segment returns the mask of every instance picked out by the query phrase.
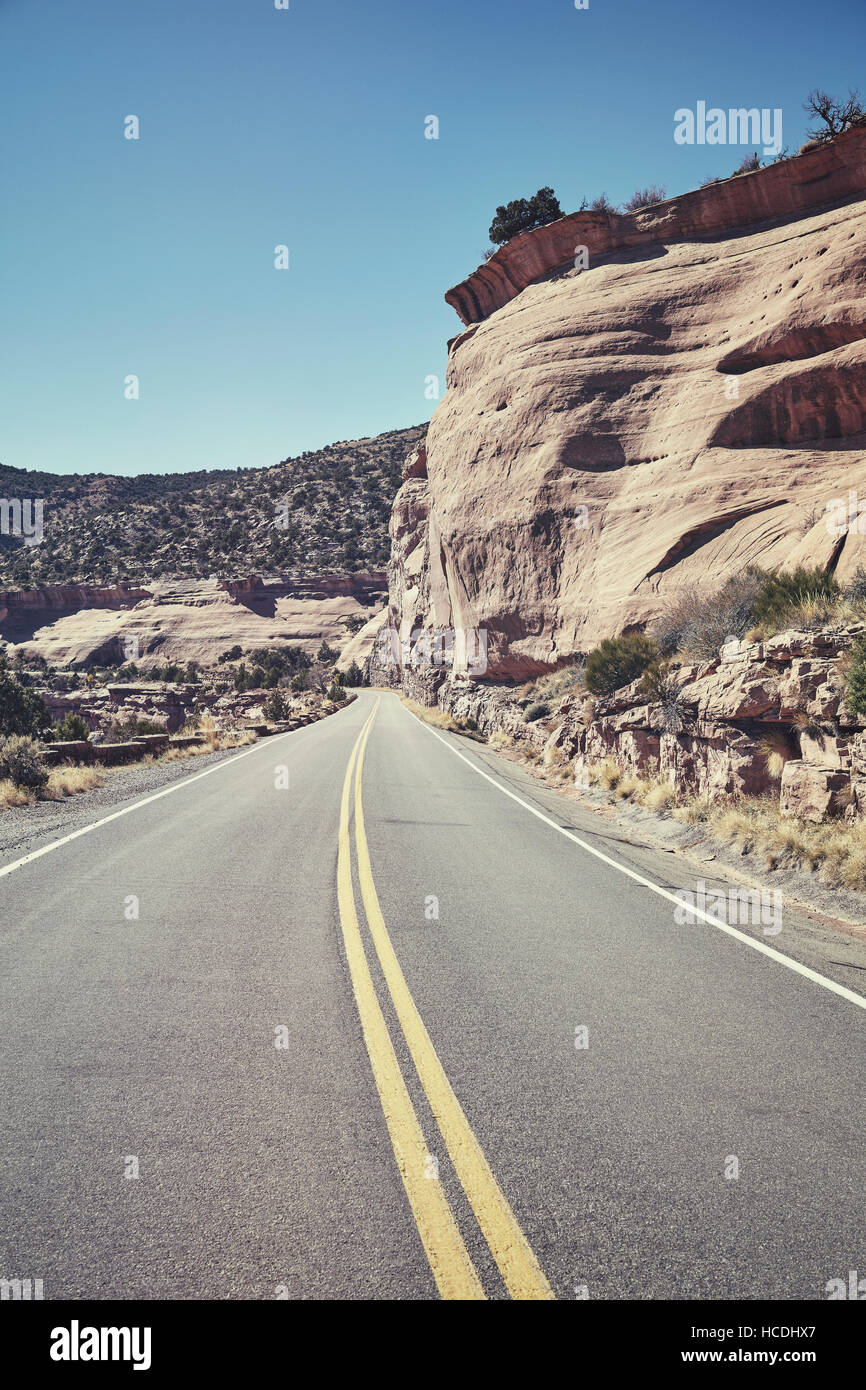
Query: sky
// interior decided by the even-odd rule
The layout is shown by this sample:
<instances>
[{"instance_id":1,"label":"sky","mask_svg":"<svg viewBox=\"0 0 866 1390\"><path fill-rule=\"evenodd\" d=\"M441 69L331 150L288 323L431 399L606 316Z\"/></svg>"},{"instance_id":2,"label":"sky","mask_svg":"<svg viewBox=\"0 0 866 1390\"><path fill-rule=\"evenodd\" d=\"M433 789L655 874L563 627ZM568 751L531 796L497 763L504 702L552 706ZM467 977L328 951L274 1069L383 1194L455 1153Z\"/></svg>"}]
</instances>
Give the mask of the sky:
<instances>
[{"instance_id":1,"label":"sky","mask_svg":"<svg viewBox=\"0 0 866 1390\"><path fill-rule=\"evenodd\" d=\"M311 448L419 423L430 417L445 386L446 343L462 326L442 295L479 265L496 205L553 185L565 213L604 191L615 203L651 182L675 195L736 167L747 149L675 144L674 111L697 105L783 109L783 144L795 151L805 138L804 97L817 85L841 94L861 83L866 24L865 0L730 0L717 6L690 0L590 0L585 10L568 0L293 0L286 10L267 0L0 0L0 162L5 197L0 238L0 462L20 468L124 474L267 466ZM128 116L138 117L138 140L124 138ZM288 247L288 269L275 268L278 246ZM426 139L430 115L438 119L438 139Z\"/></svg>"}]
</instances>

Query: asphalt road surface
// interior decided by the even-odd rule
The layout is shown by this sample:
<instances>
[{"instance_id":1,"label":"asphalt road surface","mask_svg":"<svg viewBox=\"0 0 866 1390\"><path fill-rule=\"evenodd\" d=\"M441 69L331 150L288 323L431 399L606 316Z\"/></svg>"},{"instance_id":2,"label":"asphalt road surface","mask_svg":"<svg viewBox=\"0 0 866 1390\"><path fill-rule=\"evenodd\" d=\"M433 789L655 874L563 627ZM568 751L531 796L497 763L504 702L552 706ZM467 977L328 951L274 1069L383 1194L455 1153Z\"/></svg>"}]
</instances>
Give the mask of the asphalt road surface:
<instances>
[{"instance_id":1,"label":"asphalt road surface","mask_svg":"<svg viewBox=\"0 0 866 1390\"><path fill-rule=\"evenodd\" d=\"M3 972L0 1277L42 1279L45 1299L504 1298L826 1298L826 1282L863 1268L862 999L816 970L788 965L785 934L731 933L707 920L679 924L671 894L688 881L670 854L630 850L605 823L475 743L421 725L394 695L367 691L333 718L263 742L150 798L131 799L88 832L42 842L35 857L0 864Z\"/></svg>"}]
</instances>

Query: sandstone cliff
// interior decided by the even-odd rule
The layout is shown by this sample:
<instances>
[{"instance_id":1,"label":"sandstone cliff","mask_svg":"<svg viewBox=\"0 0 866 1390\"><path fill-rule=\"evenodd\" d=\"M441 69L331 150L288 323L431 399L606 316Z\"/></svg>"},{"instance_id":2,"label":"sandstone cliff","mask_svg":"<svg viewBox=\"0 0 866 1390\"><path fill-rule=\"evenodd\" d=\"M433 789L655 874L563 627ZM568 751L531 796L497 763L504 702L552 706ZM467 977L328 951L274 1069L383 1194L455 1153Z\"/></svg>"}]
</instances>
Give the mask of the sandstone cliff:
<instances>
[{"instance_id":1,"label":"sandstone cliff","mask_svg":"<svg viewBox=\"0 0 866 1390\"><path fill-rule=\"evenodd\" d=\"M95 660L118 664L151 656L166 661L214 664L221 653L238 643L245 649L293 643L313 655L323 641L339 650L351 640L352 629L367 621L381 605L385 588L385 574L354 573L295 580L251 578L221 582L215 579L159 581L144 588L97 588L74 586L0 593L0 636L11 650L42 656L52 665L85 665Z\"/></svg>"},{"instance_id":2,"label":"sandstone cliff","mask_svg":"<svg viewBox=\"0 0 866 1390\"><path fill-rule=\"evenodd\" d=\"M471 325L451 343L447 394L405 472L391 518L390 624L401 629L470 628L488 632L488 675L526 678L622 629L645 624L677 589L715 586L743 565L825 564L845 579L866 556L856 526L836 535L827 525L827 507L854 489L866 505L866 131L860 128L817 151L622 218L583 213L519 237L447 297ZM589 247L589 270L574 269L575 244Z\"/></svg>"}]
</instances>

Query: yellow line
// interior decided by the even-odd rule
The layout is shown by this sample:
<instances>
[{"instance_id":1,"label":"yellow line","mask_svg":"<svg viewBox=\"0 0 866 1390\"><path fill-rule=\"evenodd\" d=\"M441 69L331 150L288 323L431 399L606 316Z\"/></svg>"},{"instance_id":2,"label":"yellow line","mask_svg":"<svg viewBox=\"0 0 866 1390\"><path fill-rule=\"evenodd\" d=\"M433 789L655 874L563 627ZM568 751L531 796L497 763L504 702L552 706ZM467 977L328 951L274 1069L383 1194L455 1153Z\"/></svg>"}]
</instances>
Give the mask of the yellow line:
<instances>
[{"instance_id":1,"label":"yellow line","mask_svg":"<svg viewBox=\"0 0 866 1390\"><path fill-rule=\"evenodd\" d=\"M440 1293L444 1299L484 1300L484 1291L437 1177L427 1177L429 1153L399 1066L371 978L359 928L352 885L349 828L349 801L351 780L360 742L374 720L379 699L353 747L343 786L339 832L337 884L340 919L353 990L372 1069L399 1170L424 1248Z\"/></svg>"},{"instance_id":2,"label":"yellow line","mask_svg":"<svg viewBox=\"0 0 866 1390\"><path fill-rule=\"evenodd\" d=\"M394 1006L417 1071L460 1181L511 1295L517 1299L554 1299L554 1294L495 1177L455 1095L417 1009L392 946L374 884L364 824L362 800L362 773L366 746L379 701L364 728L355 778L355 836L361 893L370 930Z\"/></svg>"}]
</instances>

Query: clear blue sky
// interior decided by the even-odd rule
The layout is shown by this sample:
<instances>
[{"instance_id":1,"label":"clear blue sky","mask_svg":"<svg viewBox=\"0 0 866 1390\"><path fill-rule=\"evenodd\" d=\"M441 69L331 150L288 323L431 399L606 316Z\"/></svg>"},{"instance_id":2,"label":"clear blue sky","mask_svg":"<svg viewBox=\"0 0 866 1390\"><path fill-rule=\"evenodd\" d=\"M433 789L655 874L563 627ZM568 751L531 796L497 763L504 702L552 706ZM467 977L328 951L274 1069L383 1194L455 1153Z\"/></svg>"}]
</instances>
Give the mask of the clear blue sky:
<instances>
[{"instance_id":1,"label":"clear blue sky","mask_svg":"<svg viewBox=\"0 0 866 1390\"><path fill-rule=\"evenodd\" d=\"M445 375L445 341L460 328L442 293L479 264L495 205L552 184L566 212L603 190L616 202L650 181L675 194L740 163L741 149L680 147L673 142L673 111L696 104L784 108L784 143L796 148L804 137L803 99L816 84L841 92L864 81L865 0L731 0L714 6L690 0L591 0L587 12L564 0L297 0L285 12L264 0L0 0L3 214L0 242L2 324L0 461L19 467L124 473L267 465L305 449L420 422L436 407L423 395L428 374ZM123 381L130 372L140 377L140 400L124 400ZM290 270L274 270L274 246L290 246ZM140 140L123 139L124 116L140 117ZM440 120L439 141L424 139L424 118Z\"/></svg>"}]
</instances>

